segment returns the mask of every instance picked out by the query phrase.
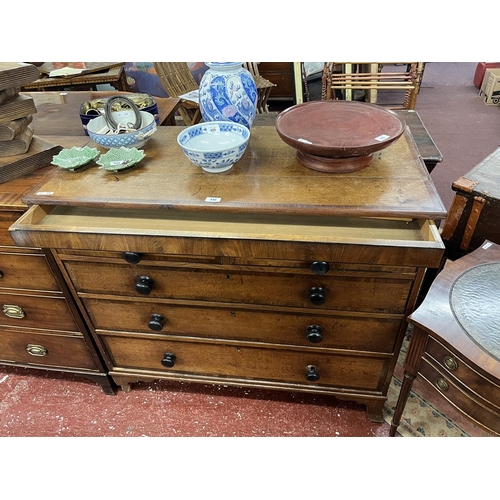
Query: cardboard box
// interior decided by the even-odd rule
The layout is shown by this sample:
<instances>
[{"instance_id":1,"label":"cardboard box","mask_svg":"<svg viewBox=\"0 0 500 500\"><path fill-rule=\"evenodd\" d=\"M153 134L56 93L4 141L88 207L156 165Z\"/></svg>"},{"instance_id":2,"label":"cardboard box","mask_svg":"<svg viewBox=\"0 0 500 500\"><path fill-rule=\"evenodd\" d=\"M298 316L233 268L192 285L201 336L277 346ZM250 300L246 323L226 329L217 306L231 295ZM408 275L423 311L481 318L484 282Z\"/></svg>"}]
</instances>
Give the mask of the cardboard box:
<instances>
[{"instance_id":1,"label":"cardboard box","mask_svg":"<svg viewBox=\"0 0 500 500\"><path fill-rule=\"evenodd\" d=\"M478 62L475 72L473 81L475 86L479 89L481 89L482 84L486 70L490 68L500 68L500 62Z\"/></svg>"},{"instance_id":2,"label":"cardboard box","mask_svg":"<svg viewBox=\"0 0 500 500\"><path fill-rule=\"evenodd\" d=\"M491 105L498 105L500 102L500 69L487 69L484 77L479 96L486 104Z\"/></svg>"}]
</instances>

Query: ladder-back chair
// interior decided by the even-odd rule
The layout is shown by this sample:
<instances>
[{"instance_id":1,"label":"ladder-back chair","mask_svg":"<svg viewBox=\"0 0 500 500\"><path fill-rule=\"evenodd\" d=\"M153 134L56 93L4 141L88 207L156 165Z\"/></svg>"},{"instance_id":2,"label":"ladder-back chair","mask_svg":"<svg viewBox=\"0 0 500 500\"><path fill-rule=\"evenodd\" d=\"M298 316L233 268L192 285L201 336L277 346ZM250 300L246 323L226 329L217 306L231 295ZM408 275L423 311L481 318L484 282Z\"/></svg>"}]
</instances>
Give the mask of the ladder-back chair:
<instances>
[{"instance_id":1,"label":"ladder-back chair","mask_svg":"<svg viewBox=\"0 0 500 500\"><path fill-rule=\"evenodd\" d=\"M192 74L186 62L154 62L154 67L161 82L169 97L178 97L187 93L198 90L199 86ZM198 103L187 99L181 99L181 105L178 110L180 115L187 126L193 125L201 121L202 117Z\"/></svg>"},{"instance_id":2,"label":"ladder-back chair","mask_svg":"<svg viewBox=\"0 0 500 500\"><path fill-rule=\"evenodd\" d=\"M272 89L276 85L265 78L261 76L258 67L258 63L254 62L244 62L243 64L244 68L248 70L252 75L254 79L257 89L258 96L257 103L257 112L262 114L263 113L269 113L268 103L268 99Z\"/></svg>"}]
</instances>

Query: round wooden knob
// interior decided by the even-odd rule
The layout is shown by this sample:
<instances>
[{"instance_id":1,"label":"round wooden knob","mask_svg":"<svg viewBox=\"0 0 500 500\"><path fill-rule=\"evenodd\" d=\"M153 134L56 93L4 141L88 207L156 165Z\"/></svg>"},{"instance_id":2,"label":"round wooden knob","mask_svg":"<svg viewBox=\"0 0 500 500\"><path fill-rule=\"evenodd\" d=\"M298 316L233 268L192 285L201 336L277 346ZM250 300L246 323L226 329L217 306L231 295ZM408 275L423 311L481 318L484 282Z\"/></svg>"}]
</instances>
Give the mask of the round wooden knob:
<instances>
[{"instance_id":1,"label":"round wooden knob","mask_svg":"<svg viewBox=\"0 0 500 500\"><path fill-rule=\"evenodd\" d=\"M307 381L311 382L315 382L319 380L320 376L315 365L308 365L305 377Z\"/></svg>"},{"instance_id":2,"label":"round wooden knob","mask_svg":"<svg viewBox=\"0 0 500 500\"><path fill-rule=\"evenodd\" d=\"M159 314L153 313L150 318L148 325L149 328L154 331L161 331L163 328L163 323L165 319L163 315Z\"/></svg>"},{"instance_id":3,"label":"round wooden knob","mask_svg":"<svg viewBox=\"0 0 500 500\"><path fill-rule=\"evenodd\" d=\"M323 339L322 331L322 327L317 325L309 325L307 328L307 333L306 337L309 342L314 343L318 343L322 341Z\"/></svg>"},{"instance_id":4,"label":"round wooden knob","mask_svg":"<svg viewBox=\"0 0 500 500\"><path fill-rule=\"evenodd\" d=\"M137 281L135 285L135 288L136 292L142 295L149 295L151 292L154 284L154 280L151 278L147 276L140 276Z\"/></svg>"},{"instance_id":5,"label":"round wooden knob","mask_svg":"<svg viewBox=\"0 0 500 500\"><path fill-rule=\"evenodd\" d=\"M329 271L330 267L328 263L324 261L315 261L311 263L310 268L313 273L319 275L323 275L327 273Z\"/></svg>"},{"instance_id":6,"label":"round wooden knob","mask_svg":"<svg viewBox=\"0 0 500 500\"><path fill-rule=\"evenodd\" d=\"M323 305L326 301L326 293L324 289L324 288L317 286L318 287L313 287L310 289L309 296L309 300L312 304L316 306Z\"/></svg>"},{"instance_id":7,"label":"round wooden knob","mask_svg":"<svg viewBox=\"0 0 500 500\"><path fill-rule=\"evenodd\" d=\"M131 264L138 264L141 260L141 254L134 252L125 251L122 255L125 261Z\"/></svg>"},{"instance_id":8,"label":"round wooden knob","mask_svg":"<svg viewBox=\"0 0 500 500\"><path fill-rule=\"evenodd\" d=\"M164 353L163 358L160 363L165 367L172 368L175 364L176 358L175 354L171 353Z\"/></svg>"}]
</instances>

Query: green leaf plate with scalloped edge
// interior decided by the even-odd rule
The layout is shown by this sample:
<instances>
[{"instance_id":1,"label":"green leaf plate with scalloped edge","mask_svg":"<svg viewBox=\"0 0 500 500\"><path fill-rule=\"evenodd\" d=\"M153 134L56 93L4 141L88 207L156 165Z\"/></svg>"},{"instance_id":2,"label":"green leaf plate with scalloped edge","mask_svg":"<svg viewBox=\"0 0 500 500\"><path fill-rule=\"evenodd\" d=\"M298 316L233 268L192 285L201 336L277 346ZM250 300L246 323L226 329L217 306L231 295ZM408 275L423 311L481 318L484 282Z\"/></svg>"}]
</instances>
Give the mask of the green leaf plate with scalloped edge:
<instances>
[{"instance_id":1,"label":"green leaf plate with scalloped edge","mask_svg":"<svg viewBox=\"0 0 500 500\"><path fill-rule=\"evenodd\" d=\"M52 164L64 169L73 171L89 163L99 156L99 151L95 148L91 148L87 146L79 147L75 146L69 149L62 149L57 155L53 156Z\"/></svg>"},{"instance_id":2,"label":"green leaf plate with scalloped edge","mask_svg":"<svg viewBox=\"0 0 500 500\"><path fill-rule=\"evenodd\" d=\"M137 148L122 147L118 148L112 148L106 153L100 156L96 163L106 170L115 172L121 170L131 167L141 161L146 156L143 150L138 150Z\"/></svg>"}]
</instances>

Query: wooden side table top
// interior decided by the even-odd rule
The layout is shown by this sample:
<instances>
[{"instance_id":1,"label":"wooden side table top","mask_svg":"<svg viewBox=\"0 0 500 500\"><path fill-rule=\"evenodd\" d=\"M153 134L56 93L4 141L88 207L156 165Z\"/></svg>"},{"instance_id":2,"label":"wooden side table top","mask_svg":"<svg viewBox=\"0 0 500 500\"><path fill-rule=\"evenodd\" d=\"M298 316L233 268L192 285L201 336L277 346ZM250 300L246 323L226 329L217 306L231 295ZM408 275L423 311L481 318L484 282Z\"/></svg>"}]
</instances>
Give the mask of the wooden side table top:
<instances>
[{"instance_id":1,"label":"wooden side table top","mask_svg":"<svg viewBox=\"0 0 500 500\"><path fill-rule=\"evenodd\" d=\"M80 105L88 100L109 97L116 95L128 94L114 91L99 92L91 91L67 91L63 92L38 92L22 93L30 96L34 99L37 112L33 117L33 121L35 134L55 144L63 147L82 146L88 143L90 139L85 133L79 114ZM155 98L158 103L159 125L173 124L175 112L180 105L180 100L176 98Z\"/></svg>"},{"instance_id":2,"label":"wooden side table top","mask_svg":"<svg viewBox=\"0 0 500 500\"><path fill-rule=\"evenodd\" d=\"M406 133L374 160L368 168L349 174L327 174L309 169L301 165L296 158L296 150L280 139L274 126L253 127L248 146L242 158L228 171L221 174L209 174L189 161L176 142L180 127L160 127L145 146L146 158L137 168L123 170L119 175L119 183L108 172L98 169L71 172L57 171L41 193L34 196L30 201L36 205L73 204L84 206L130 207L150 209L168 207L172 209L249 213L299 214L350 217L373 217L423 220L444 218L446 211L434 185L419 156L412 137Z\"/></svg>"},{"instance_id":3,"label":"wooden side table top","mask_svg":"<svg viewBox=\"0 0 500 500\"><path fill-rule=\"evenodd\" d=\"M408 127L409 127L417 145L418 149L427 168L430 174L438 162L440 164L443 160L443 156L422 121L417 111L411 110L399 110L395 112L400 115L405 120Z\"/></svg>"},{"instance_id":4,"label":"wooden side table top","mask_svg":"<svg viewBox=\"0 0 500 500\"><path fill-rule=\"evenodd\" d=\"M124 63L117 63L116 66L106 68L102 71L64 77L51 77L44 75L35 81L22 87L22 91L53 90L71 87L77 90L87 90L101 84L109 84L121 91L127 91L129 90L125 74Z\"/></svg>"}]
</instances>

